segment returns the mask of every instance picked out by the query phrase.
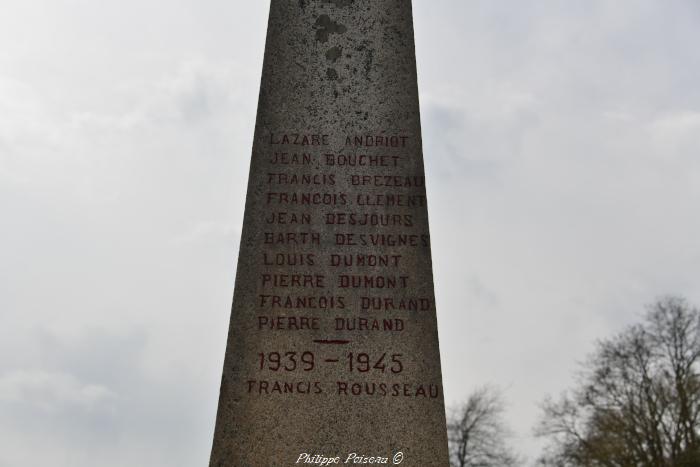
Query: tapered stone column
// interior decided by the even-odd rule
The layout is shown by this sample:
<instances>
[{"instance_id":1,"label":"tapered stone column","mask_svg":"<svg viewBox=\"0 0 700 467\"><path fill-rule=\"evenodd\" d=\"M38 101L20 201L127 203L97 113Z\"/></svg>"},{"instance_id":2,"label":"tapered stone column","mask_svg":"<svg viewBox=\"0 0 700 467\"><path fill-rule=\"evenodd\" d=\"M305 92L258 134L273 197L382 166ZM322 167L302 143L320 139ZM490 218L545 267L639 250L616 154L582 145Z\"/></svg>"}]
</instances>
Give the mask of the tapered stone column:
<instances>
[{"instance_id":1,"label":"tapered stone column","mask_svg":"<svg viewBox=\"0 0 700 467\"><path fill-rule=\"evenodd\" d=\"M326 457L332 465L356 464L361 457L370 458L362 465L448 466L446 431L436 317L417 88L411 0L272 0L233 304L210 466L226 467L320 465Z\"/></svg>"}]
</instances>

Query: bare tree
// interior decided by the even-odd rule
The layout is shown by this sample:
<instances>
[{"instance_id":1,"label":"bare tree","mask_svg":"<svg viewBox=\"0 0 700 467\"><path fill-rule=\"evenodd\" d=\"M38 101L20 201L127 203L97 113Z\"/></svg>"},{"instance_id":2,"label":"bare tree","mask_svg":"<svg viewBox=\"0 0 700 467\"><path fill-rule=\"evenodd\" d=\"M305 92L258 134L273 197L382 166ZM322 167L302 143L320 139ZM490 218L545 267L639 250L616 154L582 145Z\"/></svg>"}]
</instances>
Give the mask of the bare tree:
<instances>
[{"instance_id":1,"label":"bare tree","mask_svg":"<svg viewBox=\"0 0 700 467\"><path fill-rule=\"evenodd\" d=\"M540 461L541 465L559 466L660 467L700 466L700 374L700 311L679 297L668 297L658 301L651 306L643 322L628 328L613 338L599 341L593 354L581 367L577 386L557 400L547 399L543 405L543 415L535 433L550 440L549 448Z\"/></svg>"},{"instance_id":2,"label":"bare tree","mask_svg":"<svg viewBox=\"0 0 700 467\"><path fill-rule=\"evenodd\" d=\"M500 390L489 386L485 386L475 391L470 395L465 403L452 410L448 420L448 436L449 440L451 465L455 467L508 467L517 465L519 461L518 457L507 447L507 440L511 435L503 420L504 404Z\"/></svg>"}]
</instances>

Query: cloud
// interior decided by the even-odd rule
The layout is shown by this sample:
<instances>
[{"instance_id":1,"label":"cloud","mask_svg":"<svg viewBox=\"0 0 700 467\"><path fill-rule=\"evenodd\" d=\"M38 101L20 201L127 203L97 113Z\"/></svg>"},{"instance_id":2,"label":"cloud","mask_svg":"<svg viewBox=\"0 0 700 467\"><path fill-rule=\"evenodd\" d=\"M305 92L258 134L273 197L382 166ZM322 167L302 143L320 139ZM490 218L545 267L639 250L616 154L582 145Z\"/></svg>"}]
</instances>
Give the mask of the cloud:
<instances>
[{"instance_id":1,"label":"cloud","mask_svg":"<svg viewBox=\"0 0 700 467\"><path fill-rule=\"evenodd\" d=\"M176 60L136 81L118 75L113 82L64 83L64 91L76 100L52 99L44 77L12 76L0 72L0 120L0 207L10 228L0 231L3 262L0 301L0 436L4 441L0 465L113 466L192 466L208 459L228 321L240 219L253 131L257 74L234 60L213 60L203 57ZM84 101L83 92L100 97Z\"/></svg>"},{"instance_id":2,"label":"cloud","mask_svg":"<svg viewBox=\"0 0 700 467\"><path fill-rule=\"evenodd\" d=\"M86 465L99 459L101 465L110 466L133 465L146 467L150 461L181 466L191 465L207 455L209 438L197 434L201 431L210 432L213 407L205 408L207 396L198 383L199 376L188 363L171 366L164 361L160 349L153 345L158 336L151 330L131 328L118 333L96 329L62 334L43 330L32 333L24 344L40 349L36 356L23 364L21 368L11 369L17 363L4 357L0 362L0 436L14 441L4 446L0 459L12 465L30 465L53 457L61 462L73 459L80 465ZM49 439L45 444L50 453L30 449L38 438Z\"/></svg>"},{"instance_id":3,"label":"cloud","mask_svg":"<svg viewBox=\"0 0 700 467\"><path fill-rule=\"evenodd\" d=\"M659 116L650 123L650 132L652 141L656 148L656 154L662 157L665 163L682 163L685 171L689 166L697 170L699 166L698 164L695 150L700 146L700 112L695 110L672 112Z\"/></svg>"},{"instance_id":4,"label":"cloud","mask_svg":"<svg viewBox=\"0 0 700 467\"><path fill-rule=\"evenodd\" d=\"M697 7L682 1L662 9L652 2L589 2L578 5L544 2L534 7L508 3L467 2L424 5L418 1L415 5L416 38L423 119L427 182L446 397L450 401L465 397L469 389L488 381L512 388L510 418L521 437L522 450L535 457L538 443L528 437L543 393L555 393L570 383L576 361L587 355L594 340L610 334L637 319L645 304L664 293L679 293L700 301L700 289L692 283L700 256L700 224L691 213L699 202L697 116L700 98L689 77L700 74L700 64L687 45L697 40ZM481 300L474 283L482 284L497 301Z\"/></svg>"},{"instance_id":5,"label":"cloud","mask_svg":"<svg viewBox=\"0 0 700 467\"><path fill-rule=\"evenodd\" d=\"M171 244L176 247L188 243L205 239L208 237L222 237L231 238L239 235L242 227L240 224L224 223L208 221L198 223L189 231L177 236L170 241Z\"/></svg>"},{"instance_id":6,"label":"cloud","mask_svg":"<svg viewBox=\"0 0 700 467\"><path fill-rule=\"evenodd\" d=\"M31 371L19 370L0 376L0 404L25 404L42 412L54 413L59 412L85 411L90 412L110 409L111 402L118 396L103 385L79 382L74 376L63 373L54 373L41 370Z\"/></svg>"}]
</instances>

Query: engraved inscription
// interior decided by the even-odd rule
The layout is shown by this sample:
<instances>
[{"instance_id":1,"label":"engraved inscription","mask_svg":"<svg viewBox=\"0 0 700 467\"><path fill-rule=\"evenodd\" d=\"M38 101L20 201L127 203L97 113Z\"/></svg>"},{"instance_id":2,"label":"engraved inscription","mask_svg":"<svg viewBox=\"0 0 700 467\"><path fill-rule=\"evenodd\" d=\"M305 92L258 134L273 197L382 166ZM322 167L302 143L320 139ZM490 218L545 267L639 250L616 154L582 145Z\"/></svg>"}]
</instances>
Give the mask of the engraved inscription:
<instances>
[{"instance_id":1,"label":"engraved inscription","mask_svg":"<svg viewBox=\"0 0 700 467\"><path fill-rule=\"evenodd\" d=\"M406 134L340 135L284 130L270 133L267 138L266 170L260 200L265 209L259 241L263 249L260 260L264 268L258 279L257 311L251 318L256 331L273 336L280 334L298 336L299 345L293 348L276 348L273 337L262 340L269 343L248 364L261 376L246 381L246 393L258 397L281 395L354 397L416 397L439 399L439 381L402 381L404 370L414 364L412 355L393 350L387 340L386 352L378 353L349 350L368 336L381 339L410 332L412 323L421 313L434 311L433 296L421 296L419 285L412 276L415 266L404 261L405 255L416 249L429 248L429 235L415 215L426 207L425 178L421 173L415 175L394 173L405 161L404 153L412 145L412 138ZM329 371L346 373L346 380L325 379ZM373 379L359 380L363 375L372 375ZM317 376L304 378L305 373Z\"/></svg>"}]
</instances>

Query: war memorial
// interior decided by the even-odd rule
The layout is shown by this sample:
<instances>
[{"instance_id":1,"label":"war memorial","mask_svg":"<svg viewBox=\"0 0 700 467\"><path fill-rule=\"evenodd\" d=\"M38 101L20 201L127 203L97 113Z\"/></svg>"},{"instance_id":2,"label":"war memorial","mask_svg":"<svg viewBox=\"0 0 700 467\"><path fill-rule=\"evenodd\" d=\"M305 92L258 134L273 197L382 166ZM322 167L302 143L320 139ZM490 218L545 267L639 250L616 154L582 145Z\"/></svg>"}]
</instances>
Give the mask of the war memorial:
<instances>
[{"instance_id":1,"label":"war memorial","mask_svg":"<svg viewBox=\"0 0 700 467\"><path fill-rule=\"evenodd\" d=\"M448 467L447 445L418 97L411 0L272 0L271 4L238 265L210 466L231 467L314 465L397 465L421 467Z\"/></svg>"}]
</instances>

